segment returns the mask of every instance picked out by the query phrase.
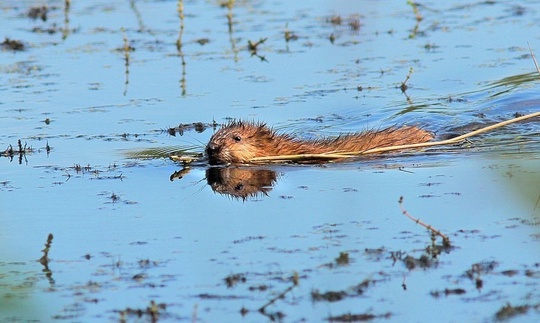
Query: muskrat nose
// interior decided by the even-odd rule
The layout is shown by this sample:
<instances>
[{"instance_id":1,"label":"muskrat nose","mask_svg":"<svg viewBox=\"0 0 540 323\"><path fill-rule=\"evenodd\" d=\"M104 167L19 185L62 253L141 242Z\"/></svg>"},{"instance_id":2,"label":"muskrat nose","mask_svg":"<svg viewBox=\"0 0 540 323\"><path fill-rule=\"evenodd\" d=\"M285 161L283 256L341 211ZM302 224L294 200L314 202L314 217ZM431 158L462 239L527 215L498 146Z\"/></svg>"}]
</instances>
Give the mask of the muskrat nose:
<instances>
[{"instance_id":1,"label":"muskrat nose","mask_svg":"<svg viewBox=\"0 0 540 323\"><path fill-rule=\"evenodd\" d=\"M219 146L211 142L206 146L206 153L208 157L209 161L210 164L213 165L219 164L220 162L219 158L218 158L220 150L221 150Z\"/></svg>"},{"instance_id":2,"label":"muskrat nose","mask_svg":"<svg viewBox=\"0 0 540 323\"><path fill-rule=\"evenodd\" d=\"M219 146L214 143L208 143L207 147L206 148L206 153L209 155L216 154L219 150Z\"/></svg>"}]
</instances>

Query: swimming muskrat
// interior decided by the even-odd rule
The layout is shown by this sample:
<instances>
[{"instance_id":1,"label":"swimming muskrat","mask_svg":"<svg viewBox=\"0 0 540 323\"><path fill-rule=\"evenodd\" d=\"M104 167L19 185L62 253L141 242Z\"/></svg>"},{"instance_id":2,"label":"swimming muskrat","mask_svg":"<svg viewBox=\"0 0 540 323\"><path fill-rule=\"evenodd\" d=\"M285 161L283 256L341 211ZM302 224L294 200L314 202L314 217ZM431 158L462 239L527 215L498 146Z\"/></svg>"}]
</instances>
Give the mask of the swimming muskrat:
<instances>
[{"instance_id":1,"label":"swimming muskrat","mask_svg":"<svg viewBox=\"0 0 540 323\"><path fill-rule=\"evenodd\" d=\"M312 140L302 140L287 134L278 133L263 123L240 121L233 121L225 125L212 136L206 147L206 151L210 164L246 164L256 157L263 157L287 155L316 154L339 152L358 152L376 148L427 142L433 139L433 135L429 132L414 126L392 127L381 130L367 130L359 133L343 134L333 138L327 138Z\"/></svg>"}]
</instances>

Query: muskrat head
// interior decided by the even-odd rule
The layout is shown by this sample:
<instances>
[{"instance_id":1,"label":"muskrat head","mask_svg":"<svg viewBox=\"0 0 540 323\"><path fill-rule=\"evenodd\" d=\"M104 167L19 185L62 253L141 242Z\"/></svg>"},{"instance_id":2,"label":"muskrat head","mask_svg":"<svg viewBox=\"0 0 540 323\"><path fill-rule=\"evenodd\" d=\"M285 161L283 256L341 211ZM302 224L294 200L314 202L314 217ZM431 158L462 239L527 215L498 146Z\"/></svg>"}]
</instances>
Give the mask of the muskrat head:
<instances>
[{"instance_id":1,"label":"muskrat head","mask_svg":"<svg viewBox=\"0 0 540 323\"><path fill-rule=\"evenodd\" d=\"M274 144L273 142L274 132L263 123L255 123L239 121L233 121L225 125L212 136L206 147L206 151L210 164L237 164L250 163L251 158L271 155L273 150Z\"/></svg>"}]
</instances>

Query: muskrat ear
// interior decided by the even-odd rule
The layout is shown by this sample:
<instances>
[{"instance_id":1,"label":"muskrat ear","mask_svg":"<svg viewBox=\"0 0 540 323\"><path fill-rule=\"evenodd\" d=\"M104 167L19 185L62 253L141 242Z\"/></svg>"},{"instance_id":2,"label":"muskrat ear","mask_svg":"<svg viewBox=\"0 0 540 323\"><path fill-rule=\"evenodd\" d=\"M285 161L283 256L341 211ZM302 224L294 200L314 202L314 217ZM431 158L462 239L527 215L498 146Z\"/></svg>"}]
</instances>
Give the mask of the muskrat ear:
<instances>
[{"instance_id":1,"label":"muskrat ear","mask_svg":"<svg viewBox=\"0 0 540 323\"><path fill-rule=\"evenodd\" d=\"M259 123L257 132L262 135L270 137L273 137L273 130L268 127L267 126L265 123Z\"/></svg>"}]
</instances>

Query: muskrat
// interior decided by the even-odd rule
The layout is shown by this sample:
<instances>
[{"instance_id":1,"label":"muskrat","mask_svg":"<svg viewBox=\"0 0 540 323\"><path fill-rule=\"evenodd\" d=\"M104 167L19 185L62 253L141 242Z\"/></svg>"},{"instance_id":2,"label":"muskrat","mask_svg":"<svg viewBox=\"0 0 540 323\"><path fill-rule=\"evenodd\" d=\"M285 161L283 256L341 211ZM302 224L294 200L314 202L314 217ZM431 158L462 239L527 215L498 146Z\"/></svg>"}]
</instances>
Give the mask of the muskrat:
<instances>
[{"instance_id":1,"label":"muskrat","mask_svg":"<svg viewBox=\"0 0 540 323\"><path fill-rule=\"evenodd\" d=\"M380 130L368 130L356 133L343 134L336 137L311 140L294 139L291 135L279 133L270 128L264 123L240 121L233 121L225 125L212 136L206 147L206 151L210 164L246 164L251 162L252 158L287 155L316 154L343 152L360 152L376 148L427 142L433 139L433 135L429 132L414 126L392 127Z\"/></svg>"}]
</instances>

